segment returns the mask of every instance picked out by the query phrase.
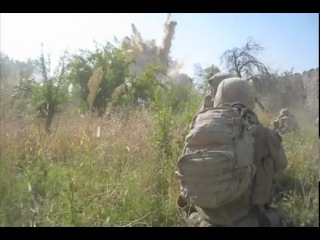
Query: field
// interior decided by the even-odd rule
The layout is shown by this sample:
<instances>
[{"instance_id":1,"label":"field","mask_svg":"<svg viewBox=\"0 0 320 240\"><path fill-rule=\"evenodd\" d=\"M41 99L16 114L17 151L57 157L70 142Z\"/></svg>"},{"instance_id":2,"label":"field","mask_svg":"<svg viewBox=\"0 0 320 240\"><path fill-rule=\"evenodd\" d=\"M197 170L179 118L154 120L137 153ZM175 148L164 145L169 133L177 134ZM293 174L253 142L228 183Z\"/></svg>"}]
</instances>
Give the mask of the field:
<instances>
[{"instance_id":1,"label":"field","mask_svg":"<svg viewBox=\"0 0 320 240\"><path fill-rule=\"evenodd\" d=\"M180 226L182 221L180 212L176 205L176 200L179 193L179 184L174 175L175 163L181 152L184 136L192 116L191 110L184 114L174 114L164 109L157 114L145 109L122 111L99 119L84 115L63 114L58 118L55 131L50 135L44 133L42 125L26 117L13 120L2 120L1 125L0 226ZM278 195L275 204L286 209L297 227L318 226L318 129L310 125L303 128L301 134L284 135L283 140L289 162L284 174L277 182ZM261 121L268 124L272 118L259 112Z\"/></svg>"}]
</instances>

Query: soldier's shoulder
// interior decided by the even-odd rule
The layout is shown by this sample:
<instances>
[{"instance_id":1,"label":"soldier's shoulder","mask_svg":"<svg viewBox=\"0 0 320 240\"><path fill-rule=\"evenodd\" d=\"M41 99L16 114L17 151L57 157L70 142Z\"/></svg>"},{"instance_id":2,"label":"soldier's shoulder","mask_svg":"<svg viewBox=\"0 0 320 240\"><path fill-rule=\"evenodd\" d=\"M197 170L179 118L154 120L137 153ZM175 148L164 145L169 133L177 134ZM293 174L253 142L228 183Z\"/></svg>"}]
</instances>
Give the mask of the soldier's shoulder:
<instances>
[{"instance_id":1,"label":"soldier's shoulder","mask_svg":"<svg viewBox=\"0 0 320 240\"><path fill-rule=\"evenodd\" d=\"M283 116L279 119L284 120L288 120L290 118L287 116Z\"/></svg>"},{"instance_id":2,"label":"soldier's shoulder","mask_svg":"<svg viewBox=\"0 0 320 240\"><path fill-rule=\"evenodd\" d=\"M256 125L255 130L255 134L258 138L258 136L265 138L266 141L278 141L282 142L282 138L280 134L274 129L272 129L260 123Z\"/></svg>"},{"instance_id":3,"label":"soldier's shoulder","mask_svg":"<svg viewBox=\"0 0 320 240\"><path fill-rule=\"evenodd\" d=\"M213 100L211 95L207 95L204 97L203 106L204 108L208 108L213 107Z\"/></svg>"},{"instance_id":4,"label":"soldier's shoulder","mask_svg":"<svg viewBox=\"0 0 320 240\"><path fill-rule=\"evenodd\" d=\"M212 99L212 95L208 94L204 96L204 99Z\"/></svg>"},{"instance_id":5,"label":"soldier's shoulder","mask_svg":"<svg viewBox=\"0 0 320 240\"><path fill-rule=\"evenodd\" d=\"M272 141L276 142L277 141L282 142L282 138L280 134L274 129L272 129L265 127L265 131L266 133L265 135L268 141Z\"/></svg>"}]
</instances>

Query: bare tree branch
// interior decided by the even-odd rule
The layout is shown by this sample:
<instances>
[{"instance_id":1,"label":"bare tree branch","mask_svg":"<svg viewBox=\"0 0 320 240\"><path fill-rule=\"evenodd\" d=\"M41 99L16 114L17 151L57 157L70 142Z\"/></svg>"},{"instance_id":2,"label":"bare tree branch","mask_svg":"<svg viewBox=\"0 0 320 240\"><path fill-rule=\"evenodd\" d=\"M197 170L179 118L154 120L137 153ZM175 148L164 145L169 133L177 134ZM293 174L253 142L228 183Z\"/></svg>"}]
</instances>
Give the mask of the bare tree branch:
<instances>
[{"instance_id":1,"label":"bare tree branch","mask_svg":"<svg viewBox=\"0 0 320 240\"><path fill-rule=\"evenodd\" d=\"M263 75L270 75L270 72L268 68L265 64L258 60L257 55L262 52L264 48L254 41L253 39L249 38L244 46L240 48L233 48L232 50L228 50L224 52L220 59L222 64L226 66L229 71L234 72L240 77L244 78L247 80L252 80L256 79L256 76Z\"/></svg>"}]
</instances>

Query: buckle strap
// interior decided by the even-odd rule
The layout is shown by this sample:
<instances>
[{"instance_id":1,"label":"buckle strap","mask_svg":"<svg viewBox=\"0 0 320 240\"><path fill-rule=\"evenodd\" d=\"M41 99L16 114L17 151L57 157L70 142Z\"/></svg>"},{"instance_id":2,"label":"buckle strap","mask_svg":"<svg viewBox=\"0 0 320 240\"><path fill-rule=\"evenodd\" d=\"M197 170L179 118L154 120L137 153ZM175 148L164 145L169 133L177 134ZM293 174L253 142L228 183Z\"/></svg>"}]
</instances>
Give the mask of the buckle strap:
<instances>
[{"instance_id":1,"label":"buckle strap","mask_svg":"<svg viewBox=\"0 0 320 240\"><path fill-rule=\"evenodd\" d=\"M257 217L258 223L260 228L261 227L271 227L271 223L269 219L265 216L261 210L261 208L259 206L255 205L253 205L251 211L252 209L252 211Z\"/></svg>"}]
</instances>

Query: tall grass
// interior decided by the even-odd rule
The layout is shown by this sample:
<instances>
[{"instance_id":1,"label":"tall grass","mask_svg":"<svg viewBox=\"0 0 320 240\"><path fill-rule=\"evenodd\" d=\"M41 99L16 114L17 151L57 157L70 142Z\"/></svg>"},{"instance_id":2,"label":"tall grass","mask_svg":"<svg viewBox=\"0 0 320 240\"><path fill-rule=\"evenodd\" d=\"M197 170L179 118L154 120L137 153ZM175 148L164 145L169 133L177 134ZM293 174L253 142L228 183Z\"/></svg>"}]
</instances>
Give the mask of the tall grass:
<instances>
[{"instance_id":1,"label":"tall grass","mask_svg":"<svg viewBox=\"0 0 320 240\"><path fill-rule=\"evenodd\" d=\"M288 165L284 174L279 180L277 184L278 195L277 204L278 205L286 210L292 219L295 226L302 227L319 226L319 202L318 195L319 197L318 180L318 163L319 159L318 150L319 143L318 136L318 131L311 132L307 129L305 129L300 133L290 134L283 136L283 141L288 159Z\"/></svg>"},{"instance_id":2,"label":"tall grass","mask_svg":"<svg viewBox=\"0 0 320 240\"><path fill-rule=\"evenodd\" d=\"M97 119L90 116L61 116L57 130L51 135L45 134L38 124L27 118L9 122L1 121L0 212L0 226L180 226L181 214L176 206L176 200L179 193L179 185L174 176L175 162L181 153L184 137L196 107L195 102L189 102L182 112L175 113L166 105L155 105L155 111L147 110L133 110L129 112L119 112L107 117ZM278 198L275 203L286 209L296 226L318 226L318 141L316 128L302 130L301 134L286 135L283 140L289 160L289 164L284 174L277 183ZM260 116L266 122L270 121L267 116Z\"/></svg>"},{"instance_id":3,"label":"tall grass","mask_svg":"<svg viewBox=\"0 0 320 240\"><path fill-rule=\"evenodd\" d=\"M293 111L299 121L301 127L301 131L297 133L292 133L282 136L283 145L288 159L288 165L282 176L277 180L275 189L276 193L275 205L285 210L293 222L294 226L303 227L319 226L319 205L318 192L319 194L318 183L319 180L318 175L319 170L318 166L319 162L319 147L318 128L313 125L312 118L311 120L301 114L301 110ZM272 121L276 115L267 114L256 109L260 120L263 124L269 127L272 127Z\"/></svg>"}]
</instances>

